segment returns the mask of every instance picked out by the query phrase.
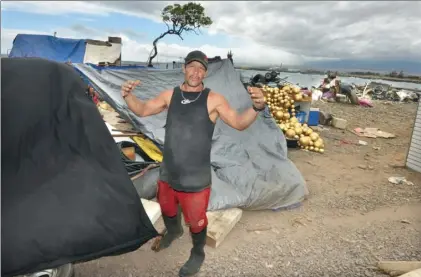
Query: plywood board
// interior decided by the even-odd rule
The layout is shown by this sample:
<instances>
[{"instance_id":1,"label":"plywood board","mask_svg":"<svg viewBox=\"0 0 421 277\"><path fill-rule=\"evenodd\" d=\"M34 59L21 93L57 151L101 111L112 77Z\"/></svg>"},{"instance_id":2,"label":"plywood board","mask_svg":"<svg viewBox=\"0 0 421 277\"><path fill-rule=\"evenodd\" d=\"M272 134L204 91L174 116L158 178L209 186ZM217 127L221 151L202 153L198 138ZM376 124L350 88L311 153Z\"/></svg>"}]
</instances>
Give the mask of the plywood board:
<instances>
[{"instance_id":1,"label":"plywood board","mask_svg":"<svg viewBox=\"0 0 421 277\"><path fill-rule=\"evenodd\" d=\"M407 273L413 270L421 268L421 261L379 261L378 264L378 268L392 276L396 276Z\"/></svg>"},{"instance_id":2,"label":"plywood board","mask_svg":"<svg viewBox=\"0 0 421 277\"><path fill-rule=\"evenodd\" d=\"M131 136L115 136L117 137L113 137L116 143L123 141L128 141L134 143L134 141L129 137ZM106 125L112 136L113 135L123 135L125 134L119 131L113 131L113 129L115 129L110 123L106 122L105 123Z\"/></svg>"},{"instance_id":3,"label":"plywood board","mask_svg":"<svg viewBox=\"0 0 421 277\"><path fill-rule=\"evenodd\" d=\"M149 200L141 198L141 201L144 208L148 216L152 223L154 225L161 216L161 211L159 203Z\"/></svg>"},{"instance_id":4,"label":"plywood board","mask_svg":"<svg viewBox=\"0 0 421 277\"><path fill-rule=\"evenodd\" d=\"M231 231L241 218L242 214L242 210L237 208L230 209L217 211L207 212L208 221L207 240L207 245L211 247L216 248L222 243L225 238Z\"/></svg>"},{"instance_id":5,"label":"plywood board","mask_svg":"<svg viewBox=\"0 0 421 277\"><path fill-rule=\"evenodd\" d=\"M418 269L417 269L407 273L400 276L398 277L421 277L421 268L420 268Z\"/></svg>"}]
</instances>

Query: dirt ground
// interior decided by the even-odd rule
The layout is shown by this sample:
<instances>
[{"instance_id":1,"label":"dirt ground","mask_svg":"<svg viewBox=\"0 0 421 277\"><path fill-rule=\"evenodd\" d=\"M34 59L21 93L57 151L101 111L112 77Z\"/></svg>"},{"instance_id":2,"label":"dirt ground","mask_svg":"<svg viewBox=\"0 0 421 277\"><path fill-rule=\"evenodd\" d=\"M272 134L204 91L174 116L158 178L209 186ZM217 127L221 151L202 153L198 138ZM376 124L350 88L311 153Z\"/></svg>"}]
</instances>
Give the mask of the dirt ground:
<instances>
[{"instance_id":1,"label":"dirt ground","mask_svg":"<svg viewBox=\"0 0 421 277\"><path fill-rule=\"evenodd\" d=\"M403 167L410 139L417 103L409 104L374 102L375 108L366 108L336 103L320 103L315 105L348 121L348 129L359 127L377 127L384 131L396 134L397 138L387 139L359 138L348 130L329 128L320 132L327 145L324 154L289 149L289 157L298 167L307 181L310 194L302 207L288 211L245 211L241 220L218 249L206 248L207 258L198 276L278 276L287 277L334 276L371 277L389 276L378 271L375 264L379 260L421 260L421 174L413 172ZM188 258L191 245L186 229L185 235L169 249L156 254L150 250L151 241L135 252L115 257L108 257L76 266L76 276L84 277L101 276L143 276L177 276L178 269ZM415 185L398 185L387 182L390 176L404 176ZM365 146L355 144L359 139L369 143Z\"/></svg>"}]
</instances>

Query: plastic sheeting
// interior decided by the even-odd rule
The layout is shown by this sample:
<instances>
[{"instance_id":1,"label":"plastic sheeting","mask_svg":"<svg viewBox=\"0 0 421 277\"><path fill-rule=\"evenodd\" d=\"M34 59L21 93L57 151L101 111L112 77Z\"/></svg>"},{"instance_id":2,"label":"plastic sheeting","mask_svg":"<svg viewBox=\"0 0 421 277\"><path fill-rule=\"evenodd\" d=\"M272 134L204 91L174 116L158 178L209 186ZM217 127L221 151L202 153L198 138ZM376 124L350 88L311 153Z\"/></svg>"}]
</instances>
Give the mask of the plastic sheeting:
<instances>
[{"instance_id":1,"label":"plastic sheeting","mask_svg":"<svg viewBox=\"0 0 421 277\"><path fill-rule=\"evenodd\" d=\"M287 157L287 149L285 137L273 119L267 114L262 113L257 119L247 130L239 131L230 127L220 120L216 124L214 133L211 159L213 170L212 190L210 199L209 210L214 210L235 207L252 210L273 209L285 208L300 203L308 192L304 179L296 167ZM78 64L74 66L91 81L106 101L124 117L133 124L134 128L160 144L164 143L166 112L153 116L142 118L135 116L127 107L120 93L121 84L127 80L139 79L142 83L134 92L140 99L145 100L155 97L160 91L179 85L183 80L183 73L179 70L124 69L124 68L98 71L87 65ZM240 112L251 105L250 97L240 80L240 76L229 60L223 60L218 62L210 63L208 76L205 80L205 85L224 95L232 106ZM158 177L158 170L149 173L145 185L151 187L151 179L155 182ZM139 181L135 185L138 191L143 191L139 186Z\"/></svg>"},{"instance_id":2,"label":"plastic sheeting","mask_svg":"<svg viewBox=\"0 0 421 277\"><path fill-rule=\"evenodd\" d=\"M1 107L2 111L1 156L1 241L1 276L8 277L55 267L69 263L91 260L105 256L122 254L136 249L152 238L158 235L146 213L143 206L122 162L118 148L94 104L85 94L86 87L75 71L67 65L34 58L23 58L15 59L3 58L1 66Z\"/></svg>"},{"instance_id":3,"label":"plastic sheeting","mask_svg":"<svg viewBox=\"0 0 421 277\"><path fill-rule=\"evenodd\" d=\"M121 43L110 43L111 45L109 46L89 44L89 42L86 46L86 50L83 63L87 63L98 64L101 62L115 63L120 57L121 55L121 50L122 46Z\"/></svg>"},{"instance_id":4,"label":"plastic sheeting","mask_svg":"<svg viewBox=\"0 0 421 277\"><path fill-rule=\"evenodd\" d=\"M18 34L13 41L13 47L8 57L37 57L59 62L83 63L86 49L86 40L82 39L70 39L62 38L46 35Z\"/></svg>"}]
</instances>

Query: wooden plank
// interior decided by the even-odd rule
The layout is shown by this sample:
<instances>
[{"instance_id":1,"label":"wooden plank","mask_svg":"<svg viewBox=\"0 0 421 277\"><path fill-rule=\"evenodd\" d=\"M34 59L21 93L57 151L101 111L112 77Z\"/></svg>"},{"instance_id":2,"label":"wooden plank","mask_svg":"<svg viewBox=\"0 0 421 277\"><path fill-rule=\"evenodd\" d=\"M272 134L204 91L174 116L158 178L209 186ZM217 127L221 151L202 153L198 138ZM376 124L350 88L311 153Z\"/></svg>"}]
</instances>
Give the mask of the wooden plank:
<instances>
[{"instance_id":1,"label":"wooden plank","mask_svg":"<svg viewBox=\"0 0 421 277\"><path fill-rule=\"evenodd\" d=\"M153 225L154 225L161 216L161 211L159 203L149 200L141 198L141 201L144 208L147 214Z\"/></svg>"},{"instance_id":2,"label":"wooden plank","mask_svg":"<svg viewBox=\"0 0 421 277\"><path fill-rule=\"evenodd\" d=\"M128 133L124 134L121 132L117 131L113 131L113 129L115 129L112 124L108 123L110 122L105 122L106 125L114 139L116 143L123 141L127 141L135 143L134 142L130 137Z\"/></svg>"},{"instance_id":3,"label":"wooden plank","mask_svg":"<svg viewBox=\"0 0 421 277\"><path fill-rule=\"evenodd\" d=\"M379 261L377 265L381 270L387 273L392 276L396 276L407 273L414 270L421 268L421 261Z\"/></svg>"},{"instance_id":4,"label":"wooden plank","mask_svg":"<svg viewBox=\"0 0 421 277\"><path fill-rule=\"evenodd\" d=\"M241 218L242 214L242 210L237 208L231 208L233 209L221 210L217 211L207 212L208 221L207 240L207 245L211 247L216 248L222 243L225 238L231 231Z\"/></svg>"},{"instance_id":5,"label":"wooden plank","mask_svg":"<svg viewBox=\"0 0 421 277\"><path fill-rule=\"evenodd\" d=\"M414 270L404 274L398 277L421 277L421 268Z\"/></svg>"}]
</instances>

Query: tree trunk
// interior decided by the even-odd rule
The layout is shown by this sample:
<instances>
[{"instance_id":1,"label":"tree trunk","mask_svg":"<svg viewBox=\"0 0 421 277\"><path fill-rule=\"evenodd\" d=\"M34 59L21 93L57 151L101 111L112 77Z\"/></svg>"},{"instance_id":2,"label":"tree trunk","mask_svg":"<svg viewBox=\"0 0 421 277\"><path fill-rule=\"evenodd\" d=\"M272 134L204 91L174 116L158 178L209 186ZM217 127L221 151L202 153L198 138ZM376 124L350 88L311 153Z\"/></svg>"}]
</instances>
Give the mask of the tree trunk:
<instances>
[{"instance_id":1,"label":"tree trunk","mask_svg":"<svg viewBox=\"0 0 421 277\"><path fill-rule=\"evenodd\" d=\"M157 45L156 47L157 42L161 39L166 35L169 34L169 31L163 33L153 41L153 53L149 58L148 63L148 67L152 67L153 66L152 64L152 60L156 57L158 53L157 50Z\"/></svg>"}]
</instances>

